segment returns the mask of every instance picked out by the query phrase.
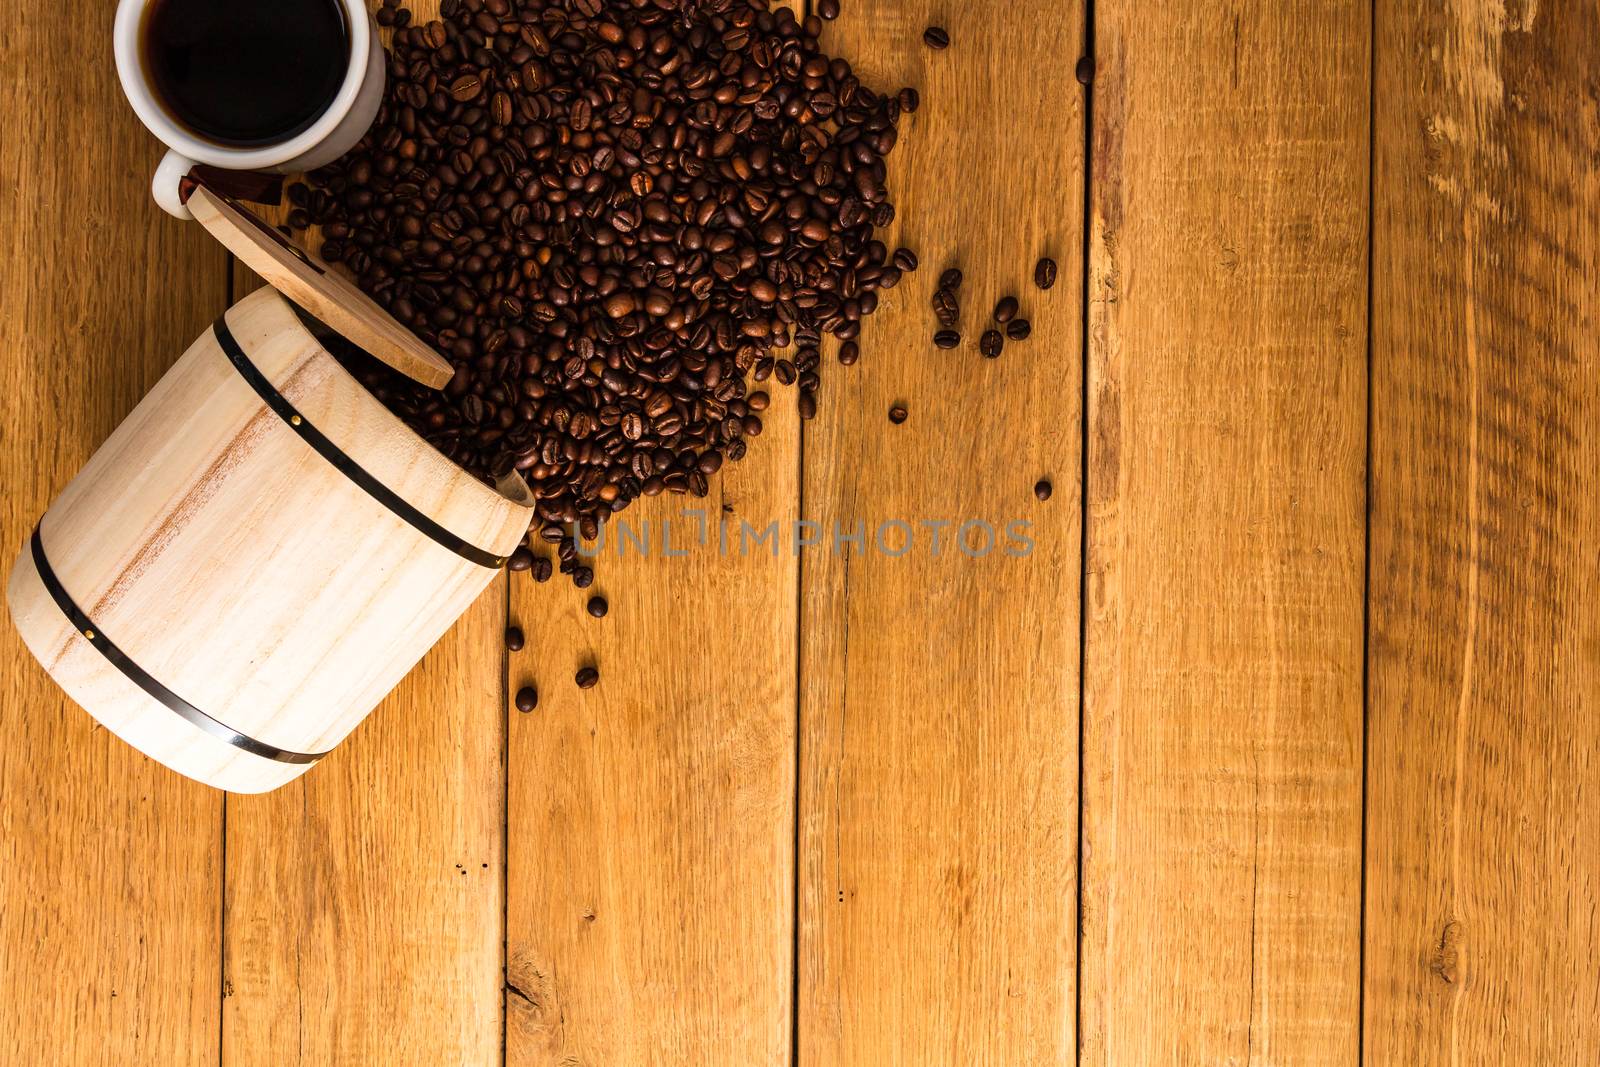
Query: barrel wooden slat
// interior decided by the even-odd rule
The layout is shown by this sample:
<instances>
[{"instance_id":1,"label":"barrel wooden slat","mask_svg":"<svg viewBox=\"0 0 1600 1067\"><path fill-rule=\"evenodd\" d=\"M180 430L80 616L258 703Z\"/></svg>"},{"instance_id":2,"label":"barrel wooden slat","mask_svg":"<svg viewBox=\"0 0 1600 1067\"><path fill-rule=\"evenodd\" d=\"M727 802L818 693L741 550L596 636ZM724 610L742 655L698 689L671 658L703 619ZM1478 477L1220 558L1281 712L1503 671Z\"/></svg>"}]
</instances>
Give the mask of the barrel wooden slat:
<instances>
[{"instance_id":1,"label":"barrel wooden slat","mask_svg":"<svg viewBox=\"0 0 1600 1067\"><path fill-rule=\"evenodd\" d=\"M263 401L209 332L198 339L55 502L40 525L48 563L73 601L131 660L184 700L244 736L293 753L321 753L341 741L436 641L496 573L441 544L351 480ZM481 484L425 444L372 397L324 350L279 294L264 289L239 302L226 318L245 355L310 424L383 485L466 543L503 557L518 543L529 521L531 498L518 481L514 500ZM242 750L194 725L138 687L83 637L45 592L30 558L15 568L11 604L25 641L65 690L112 731L183 774L235 791L254 792L279 786L307 769Z\"/></svg>"}]
</instances>

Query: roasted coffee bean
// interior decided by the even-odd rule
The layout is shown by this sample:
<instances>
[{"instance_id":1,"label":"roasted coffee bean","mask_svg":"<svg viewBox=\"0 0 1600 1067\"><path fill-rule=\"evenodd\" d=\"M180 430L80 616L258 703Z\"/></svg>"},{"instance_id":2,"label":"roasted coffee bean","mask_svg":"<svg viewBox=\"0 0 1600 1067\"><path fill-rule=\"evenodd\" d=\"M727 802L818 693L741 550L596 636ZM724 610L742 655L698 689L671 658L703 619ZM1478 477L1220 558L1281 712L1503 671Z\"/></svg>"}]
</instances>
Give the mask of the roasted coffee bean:
<instances>
[{"instance_id":1,"label":"roasted coffee bean","mask_svg":"<svg viewBox=\"0 0 1600 1067\"><path fill-rule=\"evenodd\" d=\"M837 354L838 362L842 365L849 366L857 362L859 358L859 347L856 341L844 341L840 346Z\"/></svg>"},{"instance_id":2,"label":"roasted coffee bean","mask_svg":"<svg viewBox=\"0 0 1600 1067\"><path fill-rule=\"evenodd\" d=\"M916 253L909 248L901 247L894 252L892 262L897 269L905 273L911 273L917 270L919 263Z\"/></svg>"},{"instance_id":3,"label":"roasted coffee bean","mask_svg":"<svg viewBox=\"0 0 1600 1067\"><path fill-rule=\"evenodd\" d=\"M989 329L984 331L980 338L979 347L981 354L990 359L997 358L1002 352L1004 345L1004 339L999 330Z\"/></svg>"},{"instance_id":4,"label":"roasted coffee bean","mask_svg":"<svg viewBox=\"0 0 1600 1067\"><path fill-rule=\"evenodd\" d=\"M532 712L537 707L538 701L537 689L531 685L525 685L518 689L515 695L515 707L522 713Z\"/></svg>"},{"instance_id":5,"label":"roasted coffee bean","mask_svg":"<svg viewBox=\"0 0 1600 1067\"><path fill-rule=\"evenodd\" d=\"M1008 338L1015 341L1025 340L1031 333L1031 325L1028 319L1017 318L1006 324L1005 333Z\"/></svg>"},{"instance_id":6,"label":"roasted coffee bean","mask_svg":"<svg viewBox=\"0 0 1600 1067\"><path fill-rule=\"evenodd\" d=\"M589 598L586 607L588 612L592 617L599 618L605 617L608 612L609 606L607 601L603 596L595 595Z\"/></svg>"},{"instance_id":7,"label":"roasted coffee bean","mask_svg":"<svg viewBox=\"0 0 1600 1067\"><path fill-rule=\"evenodd\" d=\"M1034 283L1039 290L1049 290L1055 284L1057 276L1057 263L1049 257L1041 257L1036 265L1034 272Z\"/></svg>"},{"instance_id":8,"label":"roasted coffee bean","mask_svg":"<svg viewBox=\"0 0 1600 1067\"><path fill-rule=\"evenodd\" d=\"M763 1L445 0L436 21L405 27L396 3L385 101L363 142L289 191L295 220L323 226L323 251L381 306L454 365L455 375L441 392L424 388L358 354L341 355L373 393L451 460L488 482L517 470L536 499L536 527L516 565L547 581L556 565L530 552L541 542L557 547L562 570L582 585L594 577L575 557L573 531L586 536L641 496L705 493L724 462L742 457L763 424L749 387L771 378L796 387L802 416L816 413L823 337L837 339L841 363L857 359L863 322L915 261L891 253L873 233L896 218L885 188L899 117L917 106L915 89L881 94L863 86L848 62L822 53L820 16L800 19ZM833 14L839 0L819 0L818 14Z\"/></svg>"},{"instance_id":9,"label":"roasted coffee bean","mask_svg":"<svg viewBox=\"0 0 1600 1067\"><path fill-rule=\"evenodd\" d=\"M906 407L899 405L893 405L888 412L888 418L891 423L897 425L902 424L908 419L908 413Z\"/></svg>"},{"instance_id":10,"label":"roasted coffee bean","mask_svg":"<svg viewBox=\"0 0 1600 1067\"><path fill-rule=\"evenodd\" d=\"M961 336L958 331L951 329L945 329L936 332L933 336L933 342L938 348L947 350L955 348L960 344Z\"/></svg>"},{"instance_id":11,"label":"roasted coffee bean","mask_svg":"<svg viewBox=\"0 0 1600 1067\"><path fill-rule=\"evenodd\" d=\"M818 0L816 12L821 19L832 20L838 17L840 10L839 0Z\"/></svg>"},{"instance_id":12,"label":"roasted coffee bean","mask_svg":"<svg viewBox=\"0 0 1600 1067\"><path fill-rule=\"evenodd\" d=\"M942 272L938 282L938 287L953 292L958 291L964 280L963 272L958 267L950 267Z\"/></svg>"},{"instance_id":13,"label":"roasted coffee bean","mask_svg":"<svg viewBox=\"0 0 1600 1067\"><path fill-rule=\"evenodd\" d=\"M935 50L942 50L949 46L950 40L948 32L940 26L930 26L924 31L923 41L926 46Z\"/></svg>"},{"instance_id":14,"label":"roasted coffee bean","mask_svg":"<svg viewBox=\"0 0 1600 1067\"><path fill-rule=\"evenodd\" d=\"M959 319L959 304L955 294L951 289L941 287L935 291L931 302L936 318L940 325L948 328L955 325Z\"/></svg>"},{"instance_id":15,"label":"roasted coffee bean","mask_svg":"<svg viewBox=\"0 0 1600 1067\"><path fill-rule=\"evenodd\" d=\"M1053 492L1053 487L1051 482L1046 479L1041 479L1034 485L1034 493L1037 499L1041 501L1045 501L1049 499Z\"/></svg>"},{"instance_id":16,"label":"roasted coffee bean","mask_svg":"<svg viewBox=\"0 0 1600 1067\"><path fill-rule=\"evenodd\" d=\"M1091 56L1083 56L1077 62L1075 68L1075 77L1082 85L1089 85L1093 80L1095 69L1095 63Z\"/></svg>"},{"instance_id":17,"label":"roasted coffee bean","mask_svg":"<svg viewBox=\"0 0 1600 1067\"><path fill-rule=\"evenodd\" d=\"M920 104L920 97L918 91L911 87L905 87L900 90L897 96L897 100L901 111L908 114L916 111Z\"/></svg>"},{"instance_id":18,"label":"roasted coffee bean","mask_svg":"<svg viewBox=\"0 0 1600 1067\"><path fill-rule=\"evenodd\" d=\"M574 586L580 589L588 588L593 582L594 575L592 569L586 566L577 566L572 573L572 579Z\"/></svg>"},{"instance_id":19,"label":"roasted coffee bean","mask_svg":"<svg viewBox=\"0 0 1600 1067\"><path fill-rule=\"evenodd\" d=\"M509 651L519 651L525 647L525 636L520 628L513 626L507 628L504 635L505 645Z\"/></svg>"},{"instance_id":20,"label":"roasted coffee bean","mask_svg":"<svg viewBox=\"0 0 1600 1067\"><path fill-rule=\"evenodd\" d=\"M599 673L596 667L586 666L576 671L575 682L580 689L589 689L594 687L599 679Z\"/></svg>"},{"instance_id":21,"label":"roasted coffee bean","mask_svg":"<svg viewBox=\"0 0 1600 1067\"><path fill-rule=\"evenodd\" d=\"M517 572L529 570L534 564L534 556L526 547L520 546L512 552L507 561L507 567L510 571Z\"/></svg>"},{"instance_id":22,"label":"roasted coffee bean","mask_svg":"<svg viewBox=\"0 0 1600 1067\"><path fill-rule=\"evenodd\" d=\"M1005 296L997 303L992 316L997 323L1004 324L1010 322L1017 314L1019 307L1017 299L1012 296Z\"/></svg>"}]
</instances>

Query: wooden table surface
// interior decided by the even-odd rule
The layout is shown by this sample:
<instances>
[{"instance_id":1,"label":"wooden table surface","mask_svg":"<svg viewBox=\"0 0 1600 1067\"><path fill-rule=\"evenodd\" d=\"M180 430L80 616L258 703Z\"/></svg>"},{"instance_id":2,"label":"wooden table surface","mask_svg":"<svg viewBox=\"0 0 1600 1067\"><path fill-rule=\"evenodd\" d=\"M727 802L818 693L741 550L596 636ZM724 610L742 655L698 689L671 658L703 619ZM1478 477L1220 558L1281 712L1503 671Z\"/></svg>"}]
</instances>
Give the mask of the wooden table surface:
<instances>
[{"instance_id":1,"label":"wooden table surface","mask_svg":"<svg viewBox=\"0 0 1600 1067\"><path fill-rule=\"evenodd\" d=\"M860 365L829 370L816 420L802 427L785 392L748 457L713 480L712 520L820 524L821 547L599 561L610 617L591 620L571 585L502 578L353 737L309 776L267 797L223 796L152 764L73 707L0 624L0 1064L145 1065L883 1066L1595 1064L1600 1053L1600 208L1600 10L1588 2L1116 0L1038 6L989 0L849 0L824 37L876 86L922 91L891 162L898 240L924 260L866 327ZM24 0L0 38L0 400L0 548L14 554L50 500L194 336L251 284L200 229L161 215L145 191L160 150L121 99L110 53L111 0ZM970 310L1017 291L1035 334L994 362L930 350L926 304L937 268L959 262ZM833 539L833 526L1027 521L1031 554L928 552L928 528L904 557ZM696 520L660 497L626 513L692 547ZM535 714L508 713L508 692L533 679L544 697ZM1042 252L1062 267L1048 295L1027 283ZM918 39L937 20L956 43L932 53ZM570 677L591 656L604 678L582 693ZM528 631L525 651L502 650L507 618ZM1072 77L1086 51L1096 58L1092 90Z\"/></svg>"}]
</instances>

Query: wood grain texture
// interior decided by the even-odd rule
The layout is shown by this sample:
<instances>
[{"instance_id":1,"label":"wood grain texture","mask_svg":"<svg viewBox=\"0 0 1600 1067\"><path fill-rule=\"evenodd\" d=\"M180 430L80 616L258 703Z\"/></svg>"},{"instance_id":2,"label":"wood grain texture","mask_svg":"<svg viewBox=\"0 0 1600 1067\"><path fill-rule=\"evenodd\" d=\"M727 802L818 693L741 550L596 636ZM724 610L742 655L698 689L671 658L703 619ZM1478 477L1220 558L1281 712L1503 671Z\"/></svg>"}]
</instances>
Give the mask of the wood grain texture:
<instances>
[{"instance_id":1,"label":"wood grain texture","mask_svg":"<svg viewBox=\"0 0 1600 1067\"><path fill-rule=\"evenodd\" d=\"M28 1L13 9L0 40L0 113L9 117L0 148L0 224L6 238L0 261L0 550L8 565L49 503L133 405L225 304L224 254L204 233L163 215L149 200L144 183L161 155L122 99L111 57L110 8L103 3ZM0 1062L22 1064L155 1064L197 1067L217 1062L220 795L173 773L124 744L70 702L31 658L8 619L0 629L0 968Z\"/></svg>"},{"instance_id":2,"label":"wood grain texture","mask_svg":"<svg viewBox=\"0 0 1600 1067\"><path fill-rule=\"evenodd\" d=\"M1385 0L1377 5L1372 552L1365 1062L1375 1067L1486 1063L1586 1064L1600 1061L1600 970L1595 961L1600 890L1600 615L1600 360L1596 360L1600 265L1600 103L1594 64L1600 14L1593 4L1414 4Z\"/></svg>"},{"instance_id":3,"label":"wood grain texture","mask_svg":"<svg viewBox=\"0 0 1600 1067\"><path fill-rule=\"evenodd\" d=\"M1089 482L1083 803L1083 1064L1098 1067L1148 1063L1346 1065L1356 1061L1360 914L1367 170L1368 12L1362 3L1156 4L1103 0L1097 7L1091 214Z\"/></svg>"},{"instance_id":4,"label":"wood grain texture","mask_svg":"<svg viewBox=\"0 0 1600 1067\"><path fill-rule=\"evenodd\" d=\"M595 586L578 591L565 575L539 586L525 574L512 574L511 619L526 631L527 649L509 656L508 692L533 683L541 695L535 712L513 715L509 735L507 1063L516 1067L675 1067L683 1063L770 1065L787 1063L791 1038L796 566L789 551L739 550L740 523L790 530L797 516L799 431L793 396L779 391L744 461L725 465L705 499L669 495L642 500L613 520L594 560ZM573 674L590 663L601 671L597 687L579 691ZM608 598L609 615L595 620L583 607L594 593ZM623 523L651 545L648 558L619 533ZM730 548L719 550L719 521L728 523Z\"/></svg>"},{"instance_id":5,"label":"wood grain texture","mask_svg":"<svg viewBox=\"0 0 1600 1067\"><path fill-rule=\"evenodd\" d=\"M798 1063L830 1067L1052 1064L1070 1062L1074 1051L1080 533L1082 90L1069 74L1083 41L1077 6L1055 6L1047 19L1029 4L901 2L848 4L823 36L830 51L850 57L864 82L885 92L916 86L922 108L903 119L888 178L899 219L883 240L915 248L923 266L893 290L863 329L860 365L833 369L805 439L804 509L824 543L803 556ZM955 351L935 350L929 300L941 268L961 266L964 344ZM1034 332L990 362L975 347L996 300L1014 293ZM1060 281L1048 294L1032 287L1033 264L1044 253L1060 262ZM945 52L924 47L921 30L942 23L954 42ZM1056 495L1040 503L1032 486L1049 477ZM835 540L862 523L867 545ZM897 427L885 415L898 402L910 418Z\"/></svg>"}]
</instances>

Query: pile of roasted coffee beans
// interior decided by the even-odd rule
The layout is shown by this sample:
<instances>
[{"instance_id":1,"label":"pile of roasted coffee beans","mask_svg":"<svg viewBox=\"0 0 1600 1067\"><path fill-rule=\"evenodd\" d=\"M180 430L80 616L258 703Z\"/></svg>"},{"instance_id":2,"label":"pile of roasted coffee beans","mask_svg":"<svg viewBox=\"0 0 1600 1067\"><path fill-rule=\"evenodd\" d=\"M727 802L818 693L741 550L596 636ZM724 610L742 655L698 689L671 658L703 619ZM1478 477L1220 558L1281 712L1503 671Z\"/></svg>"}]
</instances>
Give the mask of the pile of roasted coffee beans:
<instances>
[{"instance_id":1,"label":"pile of roasted coffee beans","mask_svg":"<svg viewBox=\"0 0 1600 1067\"><path fill-rule=\"evenodd\" d=\"M760 433L768 396L747 383L798 385L800 415L815 414L823 335L840 340L839 362L854 363L861 321L917 260L907 249L893 254L872 235L896 213L885 192L885 158L896 144L899 115L918 106L914 90L884 96L862 85L847 62L819 51L820 20L757 0L443 0L440 19L420 24L388 0L379 21L394 27L386 97L375 124L358 148L290 190L293 226L321 225L323 259L345 265L362 289L455 364L456 375L442 392L429 390L371 364L360 373L379 398L452 459L486 479L521 470L537 496L537 520L528 540L556 545L560 569L585 587L593 573L578 563L571 528L593 537L601 521L643 494L707 494L707 480ZM511 564L548 578L549 560L522 549Z\"/></svg>"}]
</instances>

